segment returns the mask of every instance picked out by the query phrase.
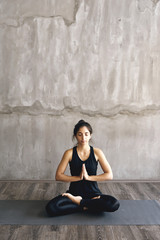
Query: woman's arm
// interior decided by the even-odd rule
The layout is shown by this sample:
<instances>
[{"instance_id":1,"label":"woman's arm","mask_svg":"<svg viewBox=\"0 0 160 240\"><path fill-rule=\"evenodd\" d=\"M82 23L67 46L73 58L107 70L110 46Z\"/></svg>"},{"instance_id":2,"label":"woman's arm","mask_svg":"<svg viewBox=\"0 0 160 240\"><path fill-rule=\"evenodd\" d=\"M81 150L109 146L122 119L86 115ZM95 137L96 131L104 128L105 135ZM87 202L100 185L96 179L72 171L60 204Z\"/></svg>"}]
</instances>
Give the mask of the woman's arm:
<instances>
[{"instance_id":1,"label":"woman's arm","mask_svg":"<svg viewBox=\"0 0 160 240\"><path fill-rule=\"evenodd\" d=\"M113 179L113 175L112 170L104 154L100 149L96 148L94 148L95 157L98 159L102 169L104 173L99 175L95 175L89 176L86 170L85 165L86 164L83 164L82 173L83 171L83 176L86 180L93 181L102 181L109 180Z\"/></svg>"},{"instance_id":2,"label":"woman's arm","mask_svg":"<svg viewBox=\"0 0 160 240\"><path fill-rule=\"evenodd\" d=\"M56 176L55 177L56 181L60 181L69 182L79 181L83 179L83 177L82 172L80 176L69 176L65 174L64 174L66 169L69 162L72 158L72 154L73 150L71 149L70 149L65 152L59 165L56 172Z\"/></svg>"}]
</instances>

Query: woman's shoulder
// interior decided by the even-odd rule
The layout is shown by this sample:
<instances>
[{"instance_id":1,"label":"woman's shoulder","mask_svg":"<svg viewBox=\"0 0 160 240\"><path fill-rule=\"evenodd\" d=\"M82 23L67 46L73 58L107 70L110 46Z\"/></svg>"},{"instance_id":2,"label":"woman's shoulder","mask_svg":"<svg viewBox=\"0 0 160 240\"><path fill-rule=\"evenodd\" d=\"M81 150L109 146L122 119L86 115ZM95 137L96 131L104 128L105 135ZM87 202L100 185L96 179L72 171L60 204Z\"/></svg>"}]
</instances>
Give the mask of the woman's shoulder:
<instances>
[{"instance_id":1,"label":"woman's shoulder","mask_svg":"<svg viewBox=\"0 0 160 240\"><path fill-rule=\"evenodd\" d=\"M93 147L94 153L99 155L100 153L101 155L102 151L100 148L97 148Z\"/></svg>"},{"instance_id":2,"label":"woman's shoulder","mask_svg":"<svg viewBox=\"0 0 160 240\"><path fill-rule=\"evenodd\" d=\"M98 161L102 153L102 150L99 148L97 148L93 147L94 154L97 161Z\"/></svg>"},{"instance_id":3,"label":"woman's shoulder","mask_svg":"<svg viewBox=\"0 0 160 240\"><path fill-rule=\"evenodd\" d=\"M71 149L67 149L64 153L65 155L69 155L73 153L73 148L69 148Z\"/></svg>"},{"instance_id":4,"label":"woman's shoulder","mask_svg":"<svg viewBox=\"0 0 160 240\"><path fill-rule=\"evenodd\" d=\"M69 148L71 149L67 149L64 153L64 156L70 159L68 160L71 161L73 153L73 148Z\"/></svg>"}]
</instances>

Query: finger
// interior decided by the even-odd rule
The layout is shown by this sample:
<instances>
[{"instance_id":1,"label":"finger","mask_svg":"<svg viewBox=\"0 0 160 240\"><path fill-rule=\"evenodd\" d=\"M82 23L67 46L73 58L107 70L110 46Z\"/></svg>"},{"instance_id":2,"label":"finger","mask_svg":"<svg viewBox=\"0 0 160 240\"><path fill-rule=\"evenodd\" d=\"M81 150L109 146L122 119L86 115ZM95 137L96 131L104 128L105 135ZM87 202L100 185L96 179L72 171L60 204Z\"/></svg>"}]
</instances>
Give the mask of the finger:
<instances>
[{"instance_id":1,"label":"finger","mask_svg":"<svg viewBox=\"0 0 160 240\"><path fill-rule=\"evenodd\" d=\"M84 167L83 168L85 172L87 172L85 164L84 163Z\"/></svg>"},{"instance_id":2,"label":"finger","mask_svg":"<svg viewBox=\"0 0 160 240\"><path fill-rule=\"evenodd\" d=\"M84 163L82 166L82 173L84 170Z\"/></svg>"}]
</instances>

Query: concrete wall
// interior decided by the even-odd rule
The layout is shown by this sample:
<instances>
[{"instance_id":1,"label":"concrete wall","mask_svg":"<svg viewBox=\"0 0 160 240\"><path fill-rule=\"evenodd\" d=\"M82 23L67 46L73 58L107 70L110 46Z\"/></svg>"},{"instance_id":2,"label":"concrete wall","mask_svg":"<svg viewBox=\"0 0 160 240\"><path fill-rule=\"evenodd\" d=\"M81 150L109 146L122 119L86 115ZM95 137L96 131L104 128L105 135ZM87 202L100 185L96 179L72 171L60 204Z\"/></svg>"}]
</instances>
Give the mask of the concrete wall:
<instances>
[{"instance_id":1,"label":"concrete wall","mask_svg":"<svg viewBox=\"0 0 160 240\"><path fill-rule=\"evenodd\" d=\"M0 170L0 179L54 179L55 170L65 150L73 146L72 137L72 131L75 124L81 118L91 123L94 129L93 140L91 144L102 149L106 155L112 167L115 179L159 179L160 173L160 77L160 0L154 0L30 0L0 0Z\"/></svg>"}]
</instances>

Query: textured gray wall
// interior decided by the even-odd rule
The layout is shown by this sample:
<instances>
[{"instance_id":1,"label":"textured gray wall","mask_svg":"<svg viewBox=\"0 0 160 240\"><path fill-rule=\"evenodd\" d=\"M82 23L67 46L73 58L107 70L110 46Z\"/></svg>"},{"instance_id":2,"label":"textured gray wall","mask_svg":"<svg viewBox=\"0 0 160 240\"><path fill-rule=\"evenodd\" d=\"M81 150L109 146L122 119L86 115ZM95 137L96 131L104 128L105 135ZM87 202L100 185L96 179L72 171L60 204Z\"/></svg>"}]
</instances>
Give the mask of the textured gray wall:
<instances>
[{"instance_id":1,"label":"textured gray wall","mask_svg":"<svg viewBox=\"0 0 160 240\"><path fill-rule=\"evenodd\" d=\"M99 147L104 151L112 167L115 179L159 179L160 167L160 80L160 1L156 0L29 0L0 0L0 170L0 179L54 179L55 171L64 151L75 144L71 141L73 125L82 118L88 121L93 125L94 131L92 145Z\"/></svg>"}]
</instances>

